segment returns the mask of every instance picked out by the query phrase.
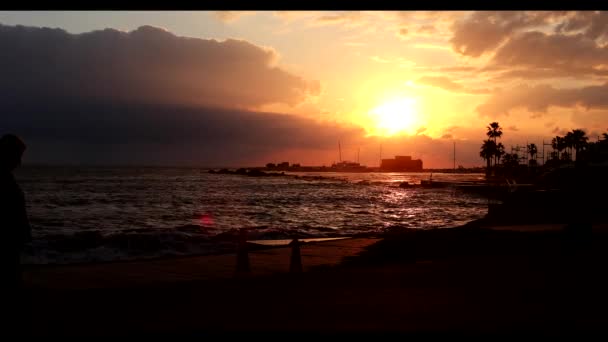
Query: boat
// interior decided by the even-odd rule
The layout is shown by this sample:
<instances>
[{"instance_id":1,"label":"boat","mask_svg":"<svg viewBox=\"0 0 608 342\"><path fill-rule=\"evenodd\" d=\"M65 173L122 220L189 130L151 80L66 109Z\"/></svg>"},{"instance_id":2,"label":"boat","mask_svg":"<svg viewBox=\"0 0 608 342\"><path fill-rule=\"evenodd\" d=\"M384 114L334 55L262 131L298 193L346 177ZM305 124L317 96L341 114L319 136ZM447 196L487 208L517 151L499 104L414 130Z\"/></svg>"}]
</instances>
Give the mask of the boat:
<instances>
[{"instance_id":1,"label":"boat","mask_svg":"<svg viewBox=\"0 0 608 342\"><path fill-rule=\"evenodd\" d=\"M339 163L334 163L330 166L330 170L336 172L367 172L369 171L367 167L359 164L359 162L342 161L341 154L341 144L339 141ZM359 150L357 154L357 160L359 156Z\"/></svg>"}]
</instances>

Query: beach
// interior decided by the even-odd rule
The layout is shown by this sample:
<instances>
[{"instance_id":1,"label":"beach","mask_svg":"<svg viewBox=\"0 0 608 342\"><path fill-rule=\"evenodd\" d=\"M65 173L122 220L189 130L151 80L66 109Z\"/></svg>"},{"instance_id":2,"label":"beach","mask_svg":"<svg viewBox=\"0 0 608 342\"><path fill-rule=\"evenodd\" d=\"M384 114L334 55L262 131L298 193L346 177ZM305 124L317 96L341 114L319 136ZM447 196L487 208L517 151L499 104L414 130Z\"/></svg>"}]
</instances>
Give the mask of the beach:
<instances>
[{"instance_id":1,"label":"beach","mask_svg":"<svg viewBox=\"0 0 608 342\"><path fill-rule=\"evenodd\" d=\"M172 336L223 333L261 332L443 334L537 334L553 336L568 333L603 333L608 325L608 316L603 309L607 303L605 265L608 255L606 225L593 225L592 237L572 240L562 224L543 229L537 225L518 231L475 226L431 231L410 230L378 239L348 239L315 243L302 246L301 251L304 273L289 274L289 246L250 252L251 275L235 276L236 254L68 266L41 266L28 269L25 275L30 306L29 333L35 336L62 335L76 336L161 335Z\"/></svg>"}]
</instances>

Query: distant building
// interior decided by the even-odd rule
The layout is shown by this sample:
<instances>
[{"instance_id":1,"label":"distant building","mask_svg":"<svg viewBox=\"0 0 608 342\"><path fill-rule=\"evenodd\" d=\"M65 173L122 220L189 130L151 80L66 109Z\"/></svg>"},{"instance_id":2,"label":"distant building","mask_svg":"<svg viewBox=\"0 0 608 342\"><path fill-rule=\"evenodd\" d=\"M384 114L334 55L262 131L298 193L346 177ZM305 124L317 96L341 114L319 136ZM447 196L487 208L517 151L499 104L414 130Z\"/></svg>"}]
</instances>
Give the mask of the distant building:
<instances>
[{"instance_id":1,"label":"distant building","mask_svg":"<svg viewBox=\"0 0 608 342\"><path fill-rule=\"evenodd\" d=\"M289 162L282 162L278 164L277 167L282 168L289 168L290 164Z\"/></svg>"},{"instance_id":2,"label":"distant building","mask_svg":"<svg viewBox=\"0 0 608 342\"><path fill-rule=\"evenodd\" d=\"M422 171L423 167L423 162L419 159L413 160L411 156L397 156L393 159L382 159L381 163L380 170L385 171L397 171L395 172L404 171Z\"/></svg>"}]
</instances>

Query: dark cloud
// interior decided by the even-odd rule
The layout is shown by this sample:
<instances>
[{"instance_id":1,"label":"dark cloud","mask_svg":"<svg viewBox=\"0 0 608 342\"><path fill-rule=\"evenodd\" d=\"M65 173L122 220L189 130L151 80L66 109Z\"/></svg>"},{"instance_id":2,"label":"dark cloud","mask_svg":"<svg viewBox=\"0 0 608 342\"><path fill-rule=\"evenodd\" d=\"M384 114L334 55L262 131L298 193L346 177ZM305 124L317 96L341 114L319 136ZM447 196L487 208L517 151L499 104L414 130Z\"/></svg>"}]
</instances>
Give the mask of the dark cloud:
<instances>
[{"instance_id":1,"label":"dark cloud","mask_svg":"<svg viewBox=\"0 0 608 342\"><path fill-rule=\"evenodd\" d=\"M515 131L519 131L519 129L514 125L507 127L508 130Z\"/></svg>"},{"instance_id":2,"label":"dark cloud","mask_svg":"<svg viewBox=\"0 0 608 342\"><path fill-rule=\"evenodd\" d=\"M69 163L101 163L120 164L147 163L173 165L178 164L209 165L241 165L252 162L262 166L265 155L278 151L298 148L312 152L333 148L338 137L360 136L364 133L357 129L347 129L328 124L321 124L308 119L287 115L212 108L192 107L172 105L130 104L83 102L76 100L72 102L60 102L11 105L4 101L0 102L4 112L11 114L0 117L0 126L8 132L14 132L22 136L28 143L28 160L36 162Z\"/></svg>"},{"instance_id":3,"label":"dark cloud","mask_svg":"<svg viewBox=\"0 0 608 342\"><path fill-rule=\"evenodd\" d=\"M296 116L266 113L243 109L276 102L295 104L316 89L310 83L275 66L277 56L274 51L239 40L218 41L178 37L164 30L147 26L128 33L110 29L74 35L59 29L0 26L0 111L0 126L4 132L13 132L23 137L29 145L26 161L33 162L66 163L241 165L249 163L262 163L265 155L286 149L298 149L312 153L334 146L337 138L364 135L360 130L343 128L332 124L323 124Z\"/></svg>"},{"instance_id":4,"label":"dark cloud","mask_svg":"<svg viewBox=\"0 0 608 342\"><path fill-rule=\"evenodd\" d=\"M27 102L29 97L68 98L144 103L148 102L205 105L225 107L253 108L272 103L283 103L294 105L319 92L319 82L311 82L283 70L275 65L278 56L274 50L257 46L246 41L238 40L219 41L193 38L178 37L162 29L149 26L144 26L128 33L110 29L73 35L59 29L0 25L0 92L10 97L22 97Z\"/></svg>"},{"instance_id":5,"label":"dark cloud","mask_svg":"<svg viewBox=\"0 0 608 342\"><path fill-rule=\"evenodd\" d=\"M441 136L441 139L452 139L453 135L452 137L452 134L445 134Z\"/></svg>"},{"instance_id":6,"label":"dark cloud","mask_svg":"<svg viewBox=\"0 0 608 342\"><path fill-rule=\"evenodd\" d=\"M608 98L606 94L608 91L608 83L601 85L597 85L578 88L555 88L549 85L541 85L533 86L521 85L508 91L500 91L496 92L484 103L476 108L479 114L487 116L507 115L510 110L516 108L525 108L531 112L536 113L545 113L550 106L567 107L581 106L588 109L595 108L603 109L608 107Z\"/></svg>"},{"instance_id":7,"label":"dark cloud","mask_svg":"<svg viewBox=\"0 0 608 342\"><path fill-rule=\"evenodd\" d=\"M401 28L398 33L399 33L399 36L404 37L406 37L408 34L408 29L406 28Z\"/></svg>"},{"instance_id":8,"label":"dark cloud","mask_svg":"<svg viewBox=\"0 0 608 342\"><path fill-rule=\"evenodd\" d=\"M436 87L442 88L442 89L454 92L461 92L475 94L483 94L491 92L489 89L472 89L466 88L460 84L454 82L447 77L439 76L436 77L432 76L424 76L415 81L418 83L429 85Z\"/></svg>"},{"instance_id":9,"label":"dark cloud","mask_svg":"<svg viewBox=\"0 0 608 342\"><path fill-rule=\"evenodd\" d=\"M455 22L452 28L453 35L450 41L454 50L463 55L474 57L478 57L485 53L493 50L513 34L520 31L548 24L554 19L566 16L568 12L522 11L482 11L472 13L471 15Z\"/></svg>"}]
</instances>

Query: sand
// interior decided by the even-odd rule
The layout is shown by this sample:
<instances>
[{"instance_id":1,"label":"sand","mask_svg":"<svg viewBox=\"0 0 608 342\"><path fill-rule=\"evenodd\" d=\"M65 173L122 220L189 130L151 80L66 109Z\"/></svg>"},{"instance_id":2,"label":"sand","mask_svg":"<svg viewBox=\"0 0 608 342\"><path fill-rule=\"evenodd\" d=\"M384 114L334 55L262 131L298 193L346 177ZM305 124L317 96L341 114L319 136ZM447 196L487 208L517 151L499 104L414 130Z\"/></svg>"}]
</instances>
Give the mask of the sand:
<instances>
[{"instance_id":1,"label":"sand","mask_svg":"<svg viewBox=\"0 0 608 342\"><path fill-rule=\"evenodd\" d=\"M81 289L138 287L189 281L199 281L235 278L237 259L236 254L225 254L193 257L170 258L136 261L120 262L92 263L80 265L66 265L31 267L24 272L24 279L28 287L46 289ZM366 247L378 241L380 239L349 239L303 244L300 249L304 271L321 266L333 266L339 264L343 258L356 255ZM280 247L260 250L253 250L249 252L250 276L255 277L288 272L290 265L291 247Z\"/></svg>"},{"instance_id":2,"label":"sand","mask_svg":"<svg viewBox=\"0 0 608 342\"><path fill-rule=\"evenodd\" d=\"M30 334L38 336L59 335L91 336L162 335L169 337L198 334L303 332L353 334L367 333L495 335L504 333L553 335L606 332L608 316L604 309L608 303L606 269L608 237L595 231L593 238L573 241L560 230L536 229L528 232L460 229L426 232L409 232L380 239L351 239L312 244L302 247L303 274L288 274L290 248L281 248L251 252L250 259L252 274L248 277L234 277L236 255L229 255L168 259L151 261L36 268L27 271Z\"/></svg>"}]
</instances>

